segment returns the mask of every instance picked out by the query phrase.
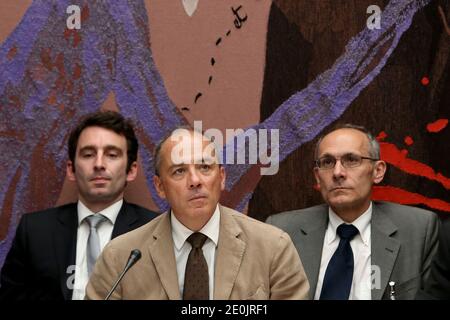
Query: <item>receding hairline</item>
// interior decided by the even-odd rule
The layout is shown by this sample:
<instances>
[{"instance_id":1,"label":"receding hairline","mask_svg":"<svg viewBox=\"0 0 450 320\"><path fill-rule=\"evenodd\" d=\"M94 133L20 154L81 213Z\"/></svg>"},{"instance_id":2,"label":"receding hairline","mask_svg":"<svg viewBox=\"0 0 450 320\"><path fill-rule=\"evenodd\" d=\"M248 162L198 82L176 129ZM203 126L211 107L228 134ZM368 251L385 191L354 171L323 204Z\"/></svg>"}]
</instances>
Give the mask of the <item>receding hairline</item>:
<instances>
[{"instance_id":1,"label":"receding hairline","mask_svg":"<svg viewBox=\"0 0 450 320\"><path fill-rule=\"evenodd\" d=\"M181 141L172 140L171 138L178 130L184 133L189 132L190 136L199 135L202 137L202 140L205 139L211 143L216 147L215 143L206 135L202 132L192 127L188 126L181 126L174 129L170 132L160 141L155 149L154 162L154 169L155 175L159 176L159 168L161 165L162 160L161 153L164 146L168 141L176 144ZM217 161L217 154L216 159Z\"/></svg>"},{"instance_id":2,"label":"receding hairline","mask_svg":"<svg viewBox=\"0 0 450 320\"><path fill-rule=\"evenodd\" d=\"M341 127L333 130L320 137L316 145L316 147L314 157L316 160L319 156L319 150L322 143L327 137L340 131L348 131L357 132L365 137L367 152L368 152L370 157L378 157L379 159L379 155L373 154L372 155L373 151L377 153L377 150L373 150L372 142L371 138L372 136L370 132L366 131L363 131L366 129L361 129L357 127Z\"/></svg>"}]
</instances>

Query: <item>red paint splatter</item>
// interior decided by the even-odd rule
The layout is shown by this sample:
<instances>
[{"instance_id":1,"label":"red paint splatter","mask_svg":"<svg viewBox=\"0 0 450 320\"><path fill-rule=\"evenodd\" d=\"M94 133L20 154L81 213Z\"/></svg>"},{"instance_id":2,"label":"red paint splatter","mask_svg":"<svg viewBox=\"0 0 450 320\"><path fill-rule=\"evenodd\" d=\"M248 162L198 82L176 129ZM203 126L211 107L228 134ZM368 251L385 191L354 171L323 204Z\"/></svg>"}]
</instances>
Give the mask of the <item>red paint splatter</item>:
<instances>
[{"instance_id":1,"label":"red paint splatter","mask_svg":"<svg viewBox=\"0 0 450 320\"><path fill-rule=\"evenodd\" d=\"M17 53L18 50L16 46L13 46L8 52L7 56L8 60L12 60Z\"/></svg>"},{"instance_id":2,"label":"red paint splatter","mask_svg":"<svg viewBox=\"0 0 450 320\"><path fill-rule=\"evenodd\" d=\"M65 86L66 82L64 77L60 76L59 76L54 83L54 88L56 88L58 90L63 90Z\"/></svg>"},{"instance_id":3,"label":"red paint splatter","mask_svg":"<svg viewBox=\"0 0 450 320\"><path fill-rule=\"evenodd\" d=\"M75 29L71 30L66 28L64 32L64 37L68 42L70 38L73 34L73 47L77 47L81 40L81 36L79 32Z\"/></svg>"},{"instance_id":4,"label":"red paint splatter","mask_svg":"<svg viewBox=\"0 0 450 320\"><path fill-rule=\"evenodd\" d=\"M77 47L78 45L81 41L81 36L79 32L75 32L74 34L74 38L73 47Z\"/></svg>"},{"instance_id":5,"label":"red paint splatter","mask_svg":"<svg viewBox=\"0 0 450 320\"><path fill-rule=\"evenodd\" d=\"M69 79L66 83L66 85L65 90L69 93L73 93L73 82L70 80Z\"/></svg>"},{"instance_id":6,"label":"red paint splatter","mask_svg":"<svg viewBox=\"0 0 450 320\"><path fill-rule=\"evenodd\" d=\"M51 70L53 67L53 65L51 57L51 49L49 48L45 49L42 49L40 55L42 64L47 70L51 71Z\"/></svg>"},{"instance_id":7,"label":"red paint splatter","mask_svg":"<svg viewBox=\"0 0 450 320\"><path fill-rule=\"evenodd\" d=\"M19 108L21 104L20 99L18 96L12 95L13 96L9 96L9 100L12 105L17 108Z\"/></svg>"},{"instance_id":8,"label":"red paint splatter","mask_svg":"<svg viewBox=\"0 0 450 320\"><path fill-rule=\"evenodd\" d=\"M446 127L448 123L448 119L440 119L436 121L427 125L427 129L430 133L431 132L435 133L440 131Z\"/></svg>"},{"instance_id":9,"label":"red paint splatter","mask_svg":"<svg viewBox=\"0 0 450 320\"><path fill-rule=\"evenodd\" d=\"M72 35L72 30L67 28L66 28L64 32L64 38L67 40L69 40L71 33Z\"/></svg>"},{"instance_id":10,"label":"red paint splatter","mask_svg":"<svg viewBox=\"0 0 450 320\"><path fill-rule=\"evenodd\" d=\"M75 80L79 79L81 76L81 66L77 63L74 68L73 77Z\"/></svg>"},{"instance_id":11,"label":"red paint splatter","mask_svg":"<svg viewBox=\"0 0 450 320\"><path fill-rule=\"evenodd\" d=\"M87 4L85 5L84 5L81 11L81 21L82 23L86 21L89 17L89 8Z\"/></svg>"},{"instance_id":12,"label":"red paint splatter","mask_svg":"<svg viewBox=\"0 0 450 320\"><path fill-rule=\"evenodd\" d=\"M64 60L64 55L63 53L59 53L56 58L54 65L57 69L61 77L65 75Z\"/></svg>"},{"instance_id":13,"label":"red paint splatter","mask_svg":"<svg viewBox=\"0 0 450 320\"><path fill-rule=\"evenodd\" d=\"M403 189L391 186L375 186L373 189L372 199L376 200L389 201L404 204L414 205L421 204L425 205L431 208L443 211L450 212L450 203L446 202L442 200L433 198L429 198L419 194L407 191Z\"/></svg>"},{"instance_id":14,"label":"red paint splatter","mask_svg":"<svg viewBox=\"0 0 450 320\"><path fill-rule=\"evenodd\" d=\"M110 72L112 75L112 66L113 68L112 63L111 59L108 59L107 62L107 68Z\"/></svg>"},{"instance_id":15,"label":"red paint splatter","mask_svg":"<svg viewBox=\"0 0 450 320\"><path fill-rule=\"evenodd\" d=\"M430 82L429 78L425 76L421 79L421 81L422 85L427 86Z\"/></svg>"},{"instance_id":16,"label":"red paint splatter","mask_svg":"<svg viewBox=\"0 0 450 320\"><path fill-rule=\"evenodd\" d=\"M51 92L47 100L47 103L50 105L55 105L57 101L56 94L56 92L54 91L52 92Z\"/></svg>"},{"instance_id":17,"label":"red paint splatter","mask_svg":"<svg viewBox=\"0 0 450 320\"><path fill-rule=\"evenodd\" d=\"M427 165L415 160L409 159L405 156L408 154L404 150L400 151L395 145L390 143L384 142L380 143L381 153L381 158L394 166L407 173L424 177L438 182L442 184L446 189L450 189L450 179L444 176L440 173L436 173L433 169Z\"/></svg>"},{"instance_id":18,"label":"red paint splatter","mask_svg":"<svg viewBox=\"0 0 450 320\"><path fill-rule=\"evenodd\" d=\"M381 141L385 139L388 135L383 131L381 131L376 138L378 141Z\"/></svg>"},{"instance_id":19,"label":"red paint splatter","mask_svg":"<svg viewBox=\"0 0 450 320\"><path fill-rule=\"evenodd\" d=\"M407 144L409 146L413 144L414 143L413 139L409 136L406 136L404 140L405 144Z\"/></svg>"}]
</instances>

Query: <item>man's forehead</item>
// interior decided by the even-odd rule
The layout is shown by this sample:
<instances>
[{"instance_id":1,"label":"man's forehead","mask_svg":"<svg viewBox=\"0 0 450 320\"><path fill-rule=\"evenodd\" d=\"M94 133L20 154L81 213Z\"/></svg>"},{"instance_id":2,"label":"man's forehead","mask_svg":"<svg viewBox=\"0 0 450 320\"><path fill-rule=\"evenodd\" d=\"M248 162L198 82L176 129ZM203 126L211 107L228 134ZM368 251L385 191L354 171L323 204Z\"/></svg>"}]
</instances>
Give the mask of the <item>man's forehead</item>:
<instances>
[{"instance_id":1,"label":"man's forehead","mask_svg":"<svg viewBox=\"0 0 450 320\"><path fill-rule=\"evenodd\" d=\"M343 153L354 151L359 151L361 152L368 151L369 147L369 142L368 138L366 134L358 130L350 128L344 128L333 131L324 136L319 146L319 154L326 153L334 153L338 152Z\"/></svg>"},{"instance_id":2,"label":"man's forehead","mask_svg":"<svg viewBox=\"0 0 450 320\"><path fill-rule=\"evenodd\" d=\"M122 135L108 129L100 127L92 126L93 127L88 127L83 130L80 135L77 144L77 148L79 149L87 147L96 148L108 148L115 147L121 149L126 147L126 138Z\"/></svg>"},{"instance_id":3,"label":"man's forehead","mask_svg":"<svg viewBox=\"0 0 450 320\"><path fill-rule=\"evenodd\" d=\"M216 163L217 161L214 142L213 144L209 138L198 132L194 131L190 131L186 129L181 129L185 131L175 132L161 145L161 156L164 162L180 164Z\"/></svg>"}]
</instances>

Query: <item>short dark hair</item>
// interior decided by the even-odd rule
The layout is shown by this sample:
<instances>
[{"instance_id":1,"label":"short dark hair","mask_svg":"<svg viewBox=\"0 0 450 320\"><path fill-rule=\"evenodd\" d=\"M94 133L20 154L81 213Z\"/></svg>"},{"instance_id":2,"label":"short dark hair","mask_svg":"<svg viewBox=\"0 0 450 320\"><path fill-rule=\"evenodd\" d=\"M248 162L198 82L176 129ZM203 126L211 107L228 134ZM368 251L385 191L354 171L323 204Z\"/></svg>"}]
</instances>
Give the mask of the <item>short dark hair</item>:
<instances>
[{"instance_id":1,"label":"short dark hair","mask_svg":"<svg viewBox=\"0 0 450 320\"><path fill-rule=\"evenodd\" d=\"M76 148L77 150L78 141L82 131L89 127L99 127L110 130L125 137L127 142L127 173L131 169L131 165L137 160L138 146L138 142L134 130L134 126L131 120L125 118L117 112L111 111L99 111L90 113L83 117L80 122L71 132L68 141L68 152L70 161L75 165Z\"/></svg>"},{"instance_id":2,"label":"short dark hair","mask_svg":"<svg viewBox=\"0 0 450 320\"><path fill-rule=\"evenodd\" d=\"M345 124L338 124L332 127L332 129L328 131L320 137L315 146L314 159L317 160L318 156L319 147L324 137L333 132L342 129L352 129L357 130L365 134L368 139L369 145L369 157L376 159L380 159L380 147L378 142L374 136L370 132L370 131L363 126L347 123Z\"/></svg>"}]
</instances>

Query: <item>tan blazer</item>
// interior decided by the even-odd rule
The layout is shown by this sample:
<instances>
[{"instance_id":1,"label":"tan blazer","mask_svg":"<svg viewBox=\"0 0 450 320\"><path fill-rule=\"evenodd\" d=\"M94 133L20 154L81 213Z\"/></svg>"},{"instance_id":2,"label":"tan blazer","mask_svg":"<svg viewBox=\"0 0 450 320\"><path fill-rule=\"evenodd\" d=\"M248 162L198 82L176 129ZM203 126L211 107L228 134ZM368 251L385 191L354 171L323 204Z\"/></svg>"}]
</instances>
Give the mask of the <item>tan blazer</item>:
<instances>
[{"instance_id":1,"label":"tan blazer","mask_svg":"<svg viewBox=\"0 0 450 320\"><path fill-rule=\"evenodd\" d=\"M304 299L308 297L309 285L299 256L290 238L286 233L275 227L256 220L226 207L219 206L221 215L219 237L215 265L214 300L241 299ZM127 272L110 299L132 299L136 300L147 299L181 299L178 282L170 219L170 215L166 212L146 225L113 240L106 246L95 267L86 290L86 299L104 299L110 289L123 269L131 250L140 249L143 257Z\"/></svg>"}]
</instances>

